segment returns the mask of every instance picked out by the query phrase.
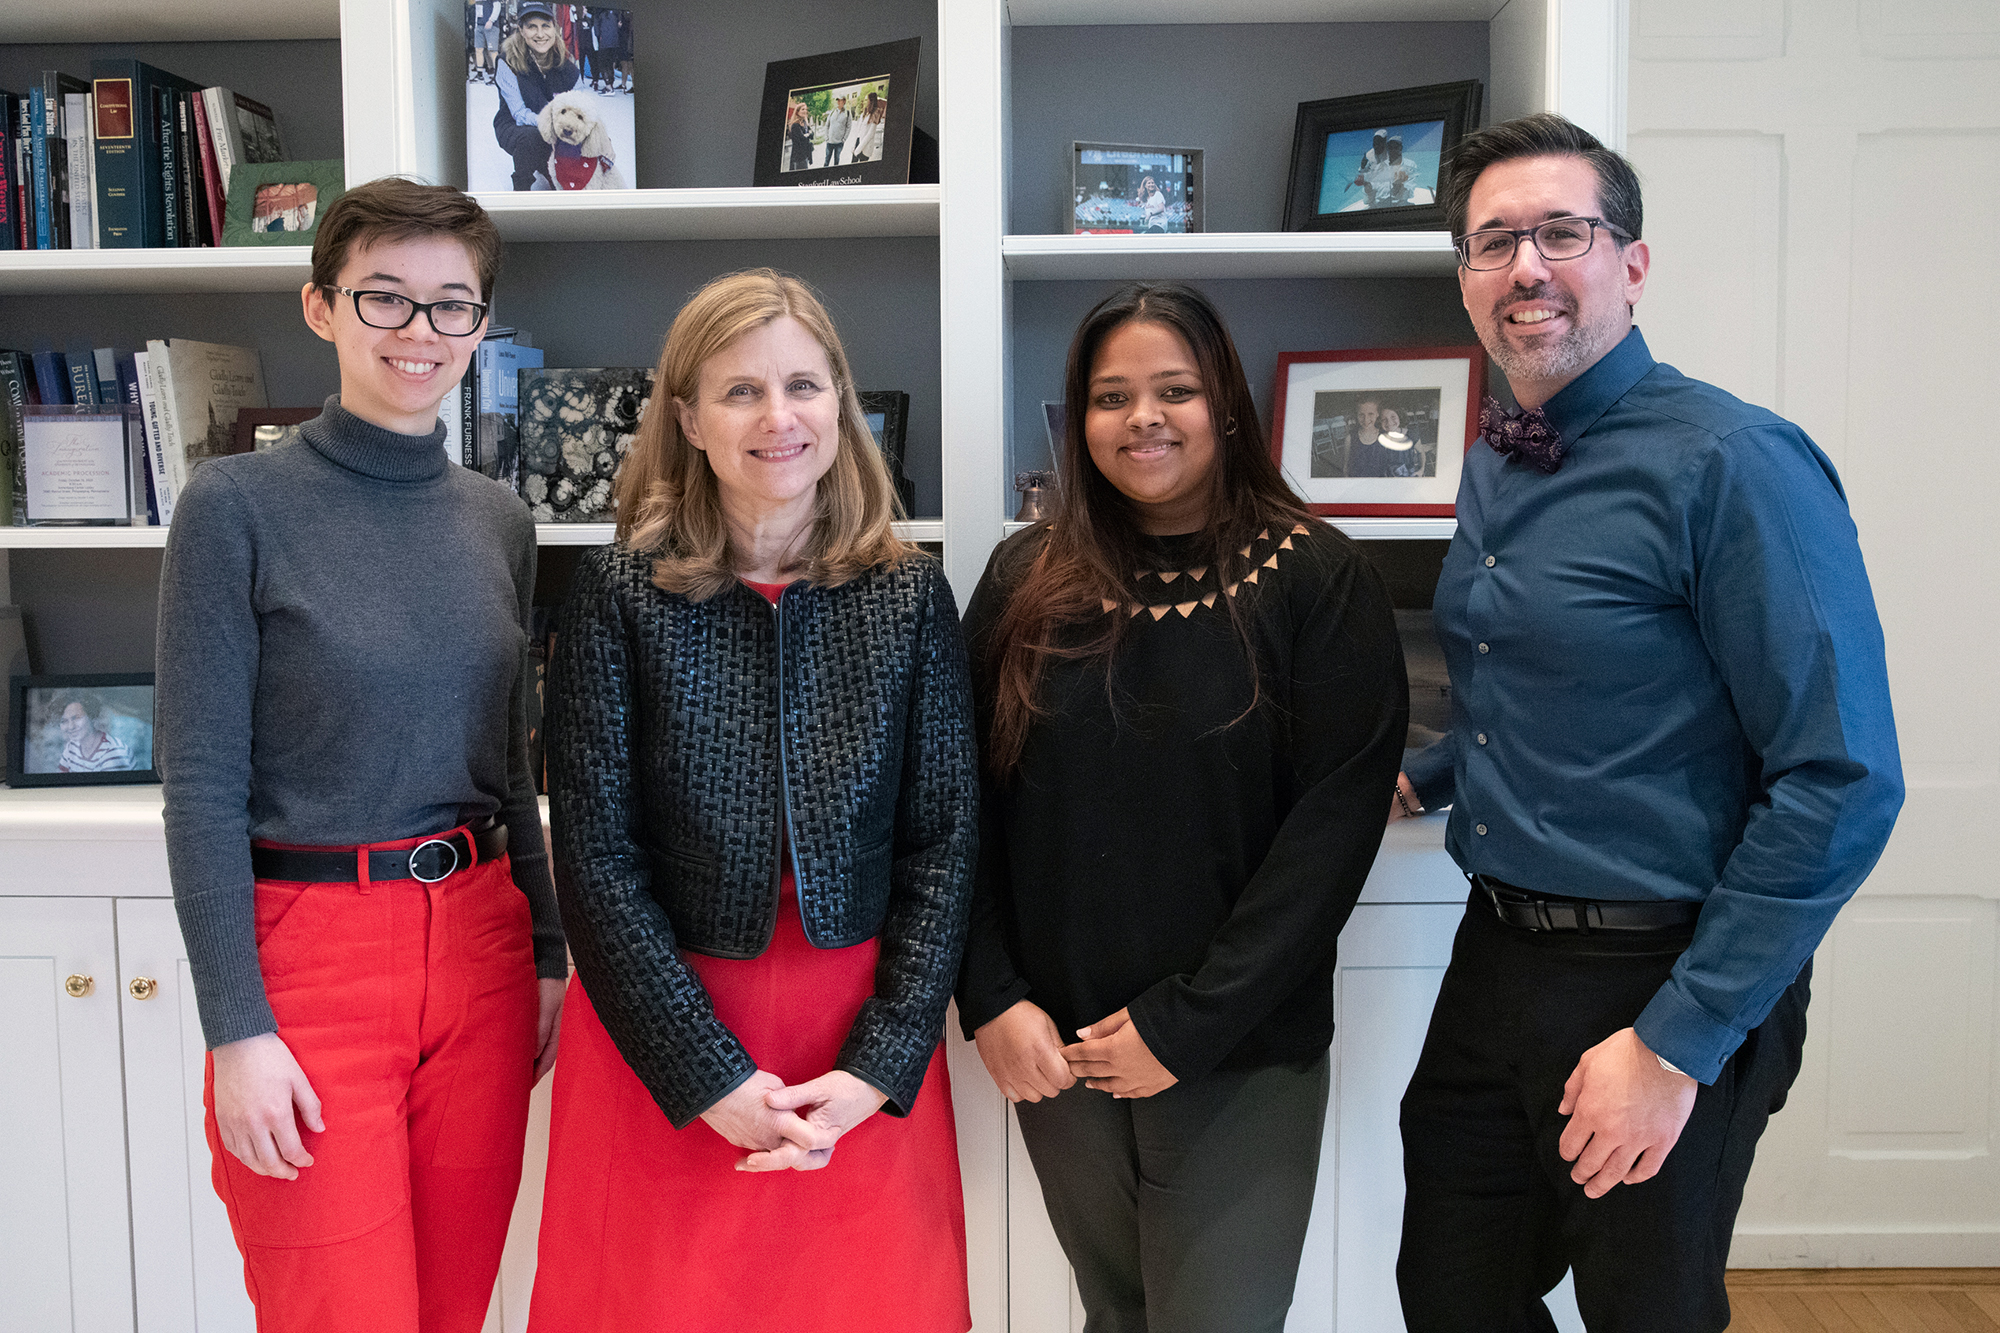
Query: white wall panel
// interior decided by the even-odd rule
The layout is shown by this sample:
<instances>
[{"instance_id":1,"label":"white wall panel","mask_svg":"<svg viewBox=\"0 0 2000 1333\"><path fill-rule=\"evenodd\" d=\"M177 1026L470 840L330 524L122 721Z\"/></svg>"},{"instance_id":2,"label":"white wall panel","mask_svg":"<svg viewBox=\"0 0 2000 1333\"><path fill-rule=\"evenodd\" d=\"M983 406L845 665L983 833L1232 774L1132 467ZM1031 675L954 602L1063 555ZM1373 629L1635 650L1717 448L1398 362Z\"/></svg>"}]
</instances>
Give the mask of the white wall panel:
<instances>
[{"instance_id":1,"label":"white wall panel","mask_svg":"<svg viewBox=\"0 0 2000 1333\"><path fill-rule=\"evenodd\" d=\"M1784 54L1787 0L1630 0L1630 54L1635 61L1699 60L1706 61L1764 60Z\"/></svg>"},{"instance_id":2,"label":"white wall panel","mask_svg":"<svg viewBox=\"0 0 2000 1333\"><path fill-rule=\"evenodd\" d=\"M1859 0L1858 19L1863 43L1876 55L1892 58L1961 60L1990 58L2000 54L2000 5L1990 0Z\"/></svg>"},{"instance_id":3,"label":"white wall panel","mask_svg":"<svg viewBox=\"0 0 2000 1333\"><path fill-rule=\"evenodd\" d=\"M1675 336L1670 344L1655 344L1653 353L1693 377L1715 383L1749 402L1781 410L1780 368L1782 340L1783 141L1774 135L1635 133L1629 141L1629 153L1642 174L1646 199L1645 232L1653 251L1653 267L1639 311L1640 328L1700 331L1696 339ZM1727 244L1714 243L1717 205L1727 209Z\"/></svg>"}]
</instances>

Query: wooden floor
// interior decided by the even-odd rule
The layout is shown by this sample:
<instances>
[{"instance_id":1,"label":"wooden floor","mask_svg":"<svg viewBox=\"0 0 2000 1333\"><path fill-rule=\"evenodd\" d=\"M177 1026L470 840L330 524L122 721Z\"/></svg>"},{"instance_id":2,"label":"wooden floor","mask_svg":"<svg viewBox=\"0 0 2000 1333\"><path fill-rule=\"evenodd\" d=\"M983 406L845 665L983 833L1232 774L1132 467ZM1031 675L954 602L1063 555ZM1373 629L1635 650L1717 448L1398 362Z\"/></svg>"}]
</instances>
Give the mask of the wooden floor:
<instances>
[{"instance_id":1,"label":"wooden floor","mask_svg":"<svg viewBox=\"0 0 2000 1333\"><path fill-rule=\"evenodd\" d=\"M1731 1270L1726 1277L1734 1316L1728 1333L2000 1333L2000 1268L1950 1269L1819 1269Z\"/></svg>"}]
</instances>

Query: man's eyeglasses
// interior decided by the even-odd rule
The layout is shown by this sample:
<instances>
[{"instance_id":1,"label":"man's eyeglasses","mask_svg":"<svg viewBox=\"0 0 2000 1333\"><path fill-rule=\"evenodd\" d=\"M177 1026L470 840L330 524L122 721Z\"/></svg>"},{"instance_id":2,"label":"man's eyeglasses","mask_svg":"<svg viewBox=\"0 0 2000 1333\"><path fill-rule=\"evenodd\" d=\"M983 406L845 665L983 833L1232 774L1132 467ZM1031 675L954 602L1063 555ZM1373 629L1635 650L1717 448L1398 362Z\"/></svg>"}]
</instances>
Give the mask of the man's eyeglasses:
<instances>
[{"instance_id":1,"label":"man's eyeglasses","mask_svg":"<svg viewBox=\"0 0 2000 1333\"><path fill-rule=\"evenodd\" d=\"M1552 262L1574 260L1589 252L1593 244L1596 230L1600 228L1625 241L1633 238L1621 229L1597 217L1563 217L1549 220L1532 228L1514 230L1494 229L1474 231L1453 241L1462 265L1469 270L1486 271L1506 268L1513 265L1521 238L1529 238L1543 259Z\"/></svg>"},{"instance_id":2,"label":"man's eyeglasses","mask_svg":"<svg viewBox=\"0 0 2000 1333\"><path fill-rule=\"evenodd\" d=\"M352 296L357 315L363 323L376 328L395 330L408 326L420 311L426 315L435 331L440 335L458 337L469 336L478 329L488 310L487 304L459 299L450 299L427 303L414 301L397 293L379 290L358 290L330 285L331 290Z\"/></svg>"}]
</instances>

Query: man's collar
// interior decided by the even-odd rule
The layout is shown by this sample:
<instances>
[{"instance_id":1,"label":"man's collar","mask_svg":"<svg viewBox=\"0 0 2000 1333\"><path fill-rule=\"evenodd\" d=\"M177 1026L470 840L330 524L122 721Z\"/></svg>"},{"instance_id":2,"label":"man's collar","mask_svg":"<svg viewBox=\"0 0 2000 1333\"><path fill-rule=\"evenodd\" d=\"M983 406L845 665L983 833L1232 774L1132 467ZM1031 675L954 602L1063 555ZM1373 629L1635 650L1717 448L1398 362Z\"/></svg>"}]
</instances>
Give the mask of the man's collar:
<instances>
[{"instance_id":1,"label":"man's collar","mask_svg":"<svg viewBox=\"0 0 2000 1333\"><path fill-rule=\"evenodd\" d=\"M1549 423L1559 434L1571 450L1603 414L1645 376L1656 364L1639 329L1635 325L1618 344L1542 406Z\"/></svg>"}]
</instances>

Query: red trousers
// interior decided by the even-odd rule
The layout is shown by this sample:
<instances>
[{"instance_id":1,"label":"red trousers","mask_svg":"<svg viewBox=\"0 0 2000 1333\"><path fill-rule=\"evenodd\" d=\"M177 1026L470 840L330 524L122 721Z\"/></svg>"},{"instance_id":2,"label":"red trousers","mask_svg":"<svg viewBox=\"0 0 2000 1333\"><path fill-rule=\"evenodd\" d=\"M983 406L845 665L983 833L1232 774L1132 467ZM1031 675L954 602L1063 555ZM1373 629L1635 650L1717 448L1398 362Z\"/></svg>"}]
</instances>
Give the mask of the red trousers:
<instances>
[{"instance_id":1,"label":"red trousers","mask_svg":"<svg viewBox=\"0 0 2000 1333\"><path fill-rule=\"evenodd\" d=\"M261 1333L442 1333L478 1330L489 1305L519 1179L535 1048L538 1000L528 909L503 857L428 885L412 879L360 884L257 881L255 907L260 964L280 1032L322 1102L323 1133L299 1128L314 1162L292 1182L256 1175L221 1145L215 1120L212 1060L204 1098L214 1184L229 1213ZM377 848L413 847L422 838L376 844Z\"/></svg>"}]
</instances>

